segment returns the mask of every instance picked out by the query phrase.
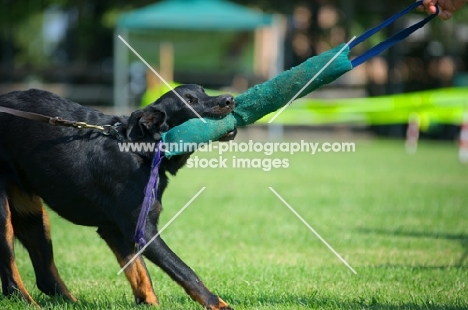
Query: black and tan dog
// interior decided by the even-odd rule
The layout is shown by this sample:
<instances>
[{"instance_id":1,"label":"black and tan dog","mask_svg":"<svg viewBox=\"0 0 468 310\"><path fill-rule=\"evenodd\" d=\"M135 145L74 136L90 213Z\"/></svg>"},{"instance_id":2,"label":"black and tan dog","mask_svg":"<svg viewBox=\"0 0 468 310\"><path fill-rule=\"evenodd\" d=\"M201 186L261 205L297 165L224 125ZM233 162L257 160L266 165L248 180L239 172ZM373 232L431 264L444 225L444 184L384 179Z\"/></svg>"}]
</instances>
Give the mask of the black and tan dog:
<instances>
[{"instance_id":1,"label":"black and tan dog","mask_svg":"<svg viewBox=\"0 0 468 310\"><path fill-rule=\"evenodd\" d=\"M30 303L35 303L23 285L14 258L14 238L18 239L28 251L34 268L38 288L47 295L60 295L72 301L76 300L61 279L54 263L48 218L42 201L61 216L75 224L98 227L97 231L114 253L122 267L135 255L133 237L139 212L142 205L144 188L149 178L153 153L143 153L119 152L117 139L92 130L82 130L45 124L5 113L0 113L0 271L3 295L18 293ZM111 116L62 98L49 92L38 90L13 92L0 96L0 106L50 116L59 116L64 119L80 121L95 125L111 125L119 123L118 134L125 142L158 142L161 138L161 133L196 116L173 92L169 92L144 109L135 111L128 117ZM157 265L182 287L195 300L207 309L231 309L224 301L207 289L197 275L158 237L143 252L144 256ZM233 111L235 103L234 98L229 95L209 97L199 85L183 85L175 89L200 116L207 117L222 117ZM160 180L158 199L151 209L146 223L145 238L149 240L158 233L157 224L161 209L161 197L168 182L167 173L174 174L183 166L190 154L163 159L159 172ZM131 286L137 303L157 305L158 301L153 289L152 283L142 258L138 257L124 272ZM227 138L234 138L232 132Z\"/></svg>"}]
</instances>

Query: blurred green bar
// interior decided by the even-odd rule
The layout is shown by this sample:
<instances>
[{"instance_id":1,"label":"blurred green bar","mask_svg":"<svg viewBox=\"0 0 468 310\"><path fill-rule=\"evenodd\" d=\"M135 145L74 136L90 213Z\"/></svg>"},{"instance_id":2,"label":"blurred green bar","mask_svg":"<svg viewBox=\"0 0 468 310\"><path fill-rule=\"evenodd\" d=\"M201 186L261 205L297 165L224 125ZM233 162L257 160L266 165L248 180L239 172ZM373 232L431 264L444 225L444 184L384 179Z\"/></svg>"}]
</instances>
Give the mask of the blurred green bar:
<instances>
[{"instance_id":1,"label":"blurred green bar","mask_svg":"<svg viewBox=\"0 0 468 310\"><path fill-rule=\"evenodd\" d=\"M458 125L462 124L464 115L468 110L468 88L449 88L379 97L327 100L304 98L297 100L276 119L275 123L287 125L315 125L357 123L368 125L377 125L401 123L406 123L411 114L417 114L421 121L421 126L423 130L433 124L440 123ZM258 121L258 123L267 123L273 115L267 115Z\"/></svg>"}]
</instances>

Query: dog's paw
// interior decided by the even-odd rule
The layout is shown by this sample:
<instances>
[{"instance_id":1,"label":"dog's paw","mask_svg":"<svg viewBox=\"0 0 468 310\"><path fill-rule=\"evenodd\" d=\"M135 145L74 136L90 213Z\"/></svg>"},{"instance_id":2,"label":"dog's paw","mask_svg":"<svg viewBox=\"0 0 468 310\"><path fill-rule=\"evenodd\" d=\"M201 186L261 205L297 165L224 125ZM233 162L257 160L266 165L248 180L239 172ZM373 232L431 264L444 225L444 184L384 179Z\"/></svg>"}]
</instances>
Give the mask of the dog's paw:
<instances>
[{"instance_id":1,"label":"dog's paw","mask_svg":"<svg viewBox=\"0 0 468 310\"><path fill-rule=\"evenodd\" d=\"M218 304L216 305L212 305L205 308L208 310L235 310L231 307L224 301L220 298L218 298Z\"/></svg>"},{"instance_id":2,"label":"dog's paw","mask_svg":"<svg viewBox=\"0 0 468 310\"><path fill-rule=\"evenodd\" d=\"M159 303L156 297L157 296L141 297L136 297L135 295L135 300L136 304L140 305L141 304L146 305L159 306Z\"/></svg>"}]
</instances>

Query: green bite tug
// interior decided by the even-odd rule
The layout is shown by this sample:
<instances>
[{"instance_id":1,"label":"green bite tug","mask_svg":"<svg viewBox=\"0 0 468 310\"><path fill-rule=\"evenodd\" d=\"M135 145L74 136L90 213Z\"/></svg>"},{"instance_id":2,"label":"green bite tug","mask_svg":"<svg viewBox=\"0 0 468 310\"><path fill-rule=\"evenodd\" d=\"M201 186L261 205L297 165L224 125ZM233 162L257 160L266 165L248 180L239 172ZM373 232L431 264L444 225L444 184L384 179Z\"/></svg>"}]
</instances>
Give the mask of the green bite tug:
<instances>
[{"instance_id":1,"label":"green bite tug","mask_svg":"<svg viewBox=\"0 0 468 310\"><path fill-rule=\"evenodd\" d=\"M199 119L192 119L164 133L162 139L165 144L175 143L181 146L185 143L200 144L218 140L221 136L237 127L243 127L255 122L264 116L281 108L299 93L304 86L310 83L296 98L302 97L324 85L330 83L353 68L352 64L348 58L350 50L348 46L343 44L337 47L312 58L293 68L280 74L274 78L251 88L236 97L236 107L232 113L222 119L213 119L205 118L206 123ZM183 147L176 151L166 152L166 156L180 155L184 153Z\"/></svg>"}]
</instances>

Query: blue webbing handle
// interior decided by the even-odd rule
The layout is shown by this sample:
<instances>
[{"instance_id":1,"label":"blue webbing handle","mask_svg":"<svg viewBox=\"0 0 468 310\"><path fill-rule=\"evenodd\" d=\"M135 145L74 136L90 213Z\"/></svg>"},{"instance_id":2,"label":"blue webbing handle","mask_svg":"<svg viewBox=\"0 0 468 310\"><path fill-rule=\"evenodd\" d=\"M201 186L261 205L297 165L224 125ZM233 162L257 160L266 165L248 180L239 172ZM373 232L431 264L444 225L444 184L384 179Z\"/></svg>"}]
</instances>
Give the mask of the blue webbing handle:
<instances>
[{"instance_id":1,"label":"blue webbing handle","mask_svg":"<svg viewBox=\"0 0 468 310\"><path fill-rule=\"evenodd\" d=\"M373 47L361 55L352 60L351 63L354 68L371 58L381 53L392 46L408 37L412 33L421 28L439 14L439 8L437 7L436 13L432 14L421 21L407 28L400 31L384 41ZM389 18L379 25L367 31L349 44L350 49L366 40L373 35L389 25L401 17L415 9L423 3L423 1L417 1L402 11Z\"/></svg>"}]
</instances>

